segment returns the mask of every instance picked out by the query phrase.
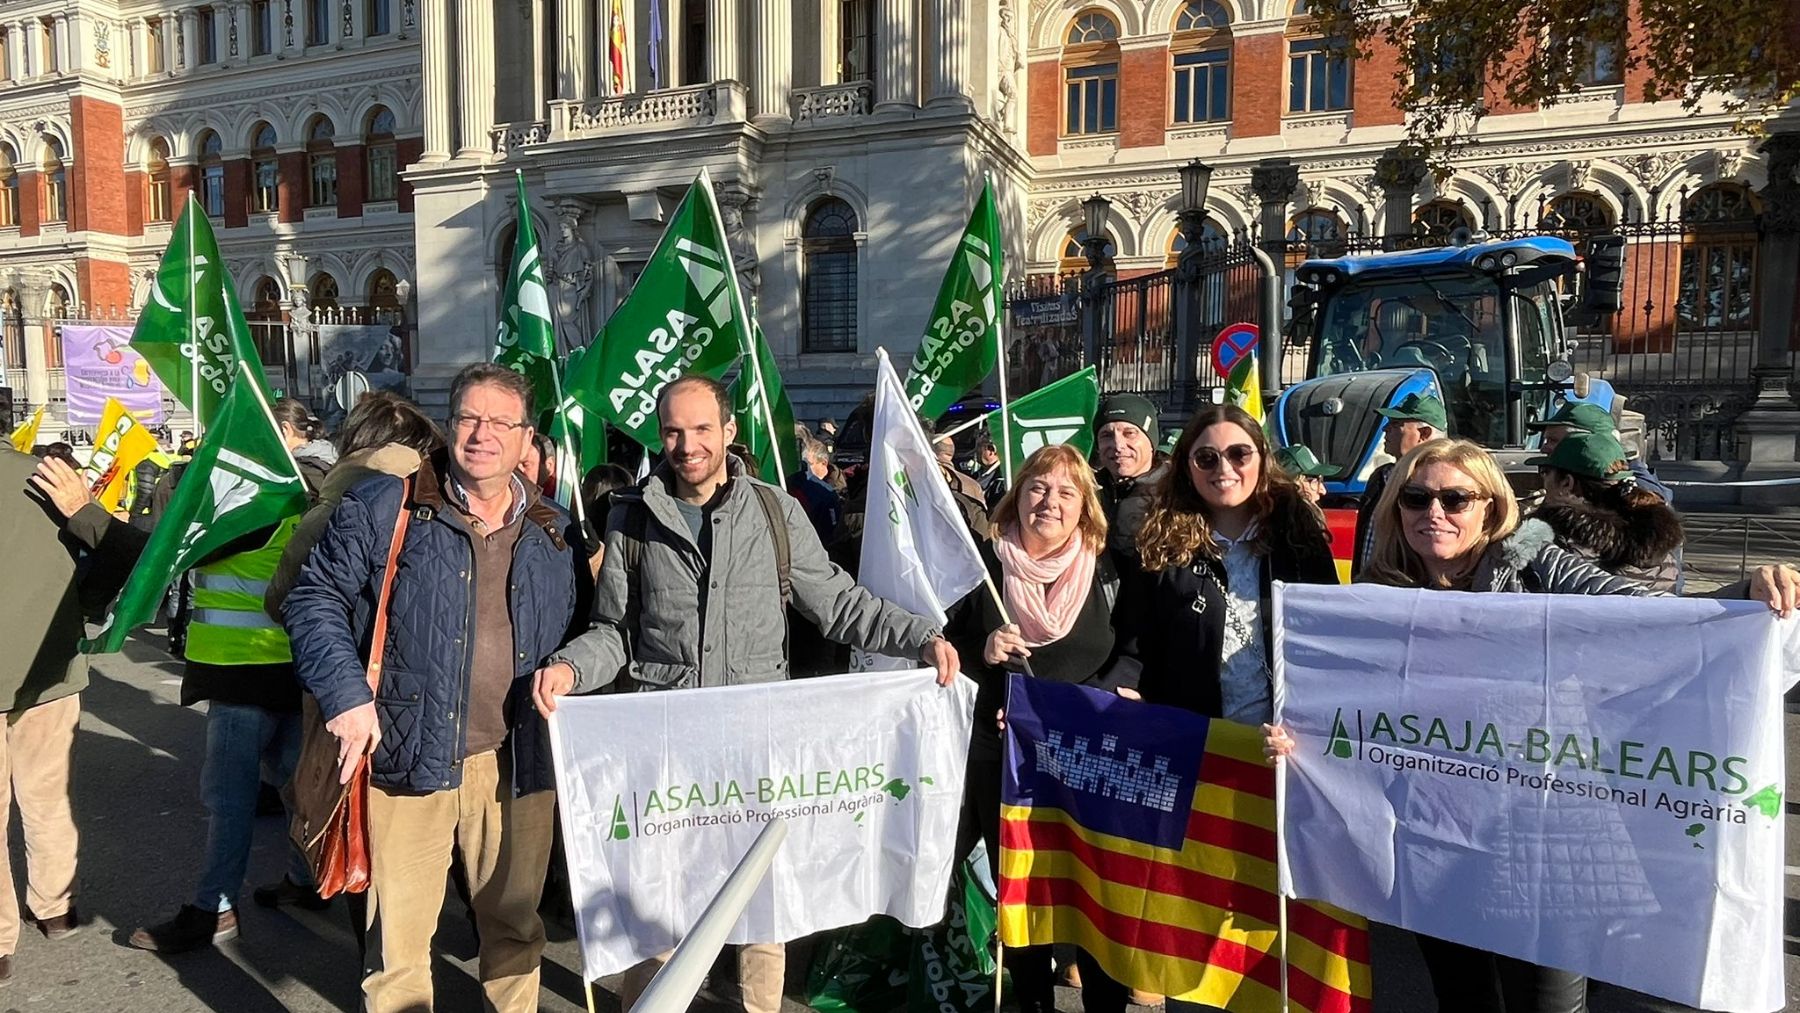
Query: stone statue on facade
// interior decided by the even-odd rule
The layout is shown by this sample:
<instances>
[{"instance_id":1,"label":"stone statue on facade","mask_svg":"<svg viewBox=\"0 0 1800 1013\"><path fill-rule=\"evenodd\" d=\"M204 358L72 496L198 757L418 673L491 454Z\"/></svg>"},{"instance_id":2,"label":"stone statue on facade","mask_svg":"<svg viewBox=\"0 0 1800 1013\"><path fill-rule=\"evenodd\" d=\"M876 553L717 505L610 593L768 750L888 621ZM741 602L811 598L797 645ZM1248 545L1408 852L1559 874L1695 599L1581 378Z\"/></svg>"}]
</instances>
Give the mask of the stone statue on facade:
<instances>
[{"instance_id":1,"label":"stone statue on facade","mask_svg":"<svg viewBox=\"0 0 1800 1013\"><path fill-rule=\"evenodd\" d=\"M555 287L558 341L563 350L588 346L595 336L590 316L592 296L598 271L590 252L578 231L582 206L565 202L557 205L559 236L550 268L550 280Z\"/></svg>"},{"instance_id":2,"label":"stone statue on facade","mask_svg":"<svg viewBox=\"0 0 1800 1013\"><path fill-rule=\"evenodd\" d=\"M727 243L734 265L745 288L751 293L756 293L760 283L760 273L758 269L758 257L753 236L747 225L746 213L754 209L754 199L740 191L726 191L720 195L719 209L726 232Z\"/></svg>"}]
</instances>

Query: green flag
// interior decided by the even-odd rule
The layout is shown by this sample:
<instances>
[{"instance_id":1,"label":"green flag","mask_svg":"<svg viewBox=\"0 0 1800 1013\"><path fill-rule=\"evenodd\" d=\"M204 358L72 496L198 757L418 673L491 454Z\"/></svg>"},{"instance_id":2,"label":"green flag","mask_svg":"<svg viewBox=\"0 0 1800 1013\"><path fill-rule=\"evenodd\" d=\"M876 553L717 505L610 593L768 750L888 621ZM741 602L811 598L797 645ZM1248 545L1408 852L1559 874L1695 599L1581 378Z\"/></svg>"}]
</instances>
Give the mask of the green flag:
<instances>
[{"instance_id":1,"label":"green flag","mask_svg":"<svg viewBox=\"0 0 1800 1013\"><path fill-rule=\"evenodd\" d=\"M645 447L661 446L654 409L663 386L687 373L719 377L753 347L749 320L708 174L703 170L674 214L630 294L604 325L594 344L567 377L568 392L591 412L623 430Z\"/></svg>"},{"instance_id":2,"label":"green flag","mask_svg":"<svg viewBox=\"0 0 1800 1013\"><path fill-rule=\"evenodd\" d=\"M1013 443L1012 462L1016 470L1036 450L1046 445L1069 444L1085 455L1091 452L1094 440L1093 421L1098 411L1099 391L1096 368L1091 366L1011 402L1009 408ZM996 446L1004 446L1000 414L995 412L990 414L986 424Z\"/></svg>"},{"instance_id":3,"label":"green flag","mask_svg":"<svg viewBox=\"0 0 1800 1013\"><path fill-rule=\"evenodd\" d=\"M905 383L906 394L915 411L926 419L935 419L960 398L982 383L998 362L1003 273L1000 227L991 184L985 186L943 279L927 330L913 359Z\"/></svg>"},{"instance_id":4,"label":"green flag","mask_svg":"<svg viewBox=\"0 0 1800 1013\"><path fill-rule=\"evenodd\" d=\"M796 422L792 406L778 371L771 351L758 325L754 332L757 363L760 367L760 385L758 381L758 371L746 357L732 386L734 413L738 425L739 437L760 465L760 479L782 485L784 477L796 474L801 466L798 446L795 438ZM770 393L769 404L765 409L763 392ZM772 416L774 432L769 431ZM775 467L779 455L780 471Z\"/></svg>"},{"instance_id":5,"label":"green flag","mask_svg":"<svg viewBox=\"0 0 1800 1013\"><path fill-rule=\"evenodd\" d=\"M514 246L501 310L493 361L530 378L539 415L546 418L562 403L555 338L541 254L530 215L522 173L516 172L517 194L517 222Z\"/></svg>"},{"instance_id":6,"label":"green flag","mask_svg":"<svg viewBox=\"0 0 1800 1013\"><path fill-rule=\"evenodd\" d=\"M161 520L156 526L99 635L83 647L91 653L117 652L131 631L154 617L167 587L175 578L230 542L302 512L306 505L306 493L296 466L283 441L262 389L254 381L249 363L241 361L225 397L201 441Z\"/></svg>"},{"instance_id":7,"label":"green flag","mask_svg":"<svg viewBox=\"0 0 1800 1013\"><path fill-rule=\"evenodd\" d=\"M146 302L137 321L130 343L150 364L166 388L193 412L202 427L212 425L243 362L251 379L266 396L270 388L206 215L199 211L200 201L189 199L173 232Z\"/></svg>"}]
</instances>

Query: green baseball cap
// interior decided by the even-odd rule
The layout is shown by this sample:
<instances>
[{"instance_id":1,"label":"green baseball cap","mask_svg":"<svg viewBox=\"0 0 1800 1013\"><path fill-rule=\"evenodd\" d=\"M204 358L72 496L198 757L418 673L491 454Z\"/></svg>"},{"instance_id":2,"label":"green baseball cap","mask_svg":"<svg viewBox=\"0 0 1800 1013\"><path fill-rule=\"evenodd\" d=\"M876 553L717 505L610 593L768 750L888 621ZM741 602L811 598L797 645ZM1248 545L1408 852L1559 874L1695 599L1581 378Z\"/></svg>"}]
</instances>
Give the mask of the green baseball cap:
<instances>
[{"instance_id":1,"label":"green baseball cap","mask_svg":"<svg viewBox=\"0 0 1800 1013\"><path fill-rule=\"evenodd\" d=\"M1175 445L1179 440L1183 431L1183 427L1173 427L1163 434L1159 449L1165 453L1173 453Z\"/></svg>"},{"instance_id":2,"label":"green baseball cap","mask_svg":"<svg viewBox=\"0 0 1800 1013\"><path fill-rule=\"evenodd\" d=\"M1448 428L1447 415L1443 402L1434 395L1413 393L1407 395L1397 407L1377 409L1377 414L1394 421L1416 421L1426 424L1439 433L1446 433Z\"/></svg>"},{"instance_id":3,"label":"green baseball cap","mask_svg":"<svg viewBox=\"0 0 1800 1013\"><path fill-rule=\"evenodd\" d=\"M1554 467L1569 473L1614 483L1631 475L1630 468L1621 466L1627 456L1624 447L1611 432L1595 432L1575 431L1558 443L1553 452L1528 459L1526 463L1530 465Z\"/></svg>"},{"instance_id":4,"label":"green baseball cap","mask_svg":"<svg viewBox=\"0 0 1800 1013\"><path fill-rule=\"evenodd\" d=\"M1275 454L1276 461L1285 471L1294 476L1324 477L1335 473L1336 469L1321 462L1310 448L1301 443L1279 449Z\"/></svg>"},{"instance_id":5,"label":"green baseball cap","mask_svg":"<svg viewBox=\"0 0 1800 1013\"><path fill-rule=\"evenodd\" d=\"M1547 419L1528 422L1526 428L1530 430L1539 431L1555 426L1566 426L1574 433L1616 433L1616 422L1609 412L1592 403L1576 401L1566 403Z\"/></svg>"}]
</instances>

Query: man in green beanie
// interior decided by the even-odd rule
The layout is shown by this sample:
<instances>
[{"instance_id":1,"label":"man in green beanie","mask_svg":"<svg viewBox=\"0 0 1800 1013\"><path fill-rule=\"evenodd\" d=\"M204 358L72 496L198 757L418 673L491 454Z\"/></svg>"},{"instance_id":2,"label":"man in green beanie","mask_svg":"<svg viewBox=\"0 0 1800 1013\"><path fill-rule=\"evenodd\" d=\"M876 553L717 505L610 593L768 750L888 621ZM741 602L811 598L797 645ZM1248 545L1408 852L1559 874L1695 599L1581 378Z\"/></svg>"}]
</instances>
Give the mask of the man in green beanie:
<instances>
[{"instance_id":1,"label":"man in green beanie","mask_svg":"<svg viewBox=\"0 0 1800 1013\"><path fill-rule=\"evenodd\" d=\"M1095 421L1096 453L1100 466L1096 476L1108 529L1108 543L1123 574L1136 568L1135 539L1149 505L1150 492L1167 471L1167 462L1158 464L1156 447L1158 434L1157 409L1148 399L1133 393L1112 394L1101 402Z\"/></svg>"}]
</instances>

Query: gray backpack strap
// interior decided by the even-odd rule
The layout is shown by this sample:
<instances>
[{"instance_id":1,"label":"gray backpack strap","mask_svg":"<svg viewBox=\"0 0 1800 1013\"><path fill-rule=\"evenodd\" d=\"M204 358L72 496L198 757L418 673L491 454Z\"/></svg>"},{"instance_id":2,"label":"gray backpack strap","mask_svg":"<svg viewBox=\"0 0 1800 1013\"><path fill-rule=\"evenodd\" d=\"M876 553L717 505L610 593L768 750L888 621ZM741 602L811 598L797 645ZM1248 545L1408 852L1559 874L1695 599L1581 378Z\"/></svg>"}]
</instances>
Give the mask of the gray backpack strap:
<instances>
[{"instance_id":1,"label":"gray backpack strap","mask_svg":"<svg viewBox=\"0 0 1800 1013\"><path fill-rule=\"evenodd\" d=\"M791 561L791 544L790 533L777 498L786 494L771 486L753 483L751 487L763 512L771 534L776 560L777 576L783 622L783 659L790 659L790 632L787 612L792 596Z\"/></svg>"}]
</instances>

